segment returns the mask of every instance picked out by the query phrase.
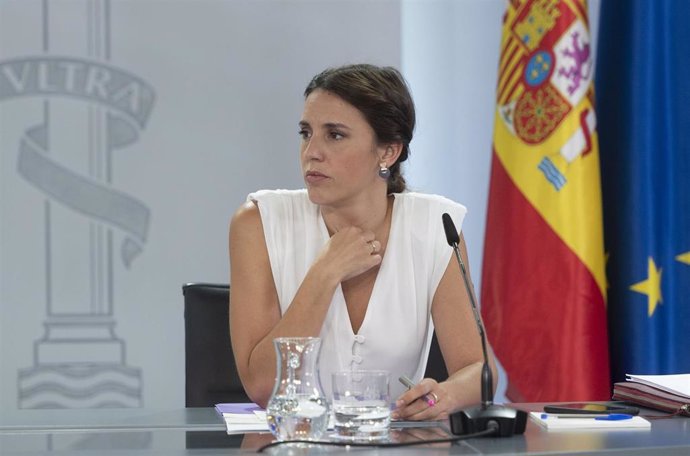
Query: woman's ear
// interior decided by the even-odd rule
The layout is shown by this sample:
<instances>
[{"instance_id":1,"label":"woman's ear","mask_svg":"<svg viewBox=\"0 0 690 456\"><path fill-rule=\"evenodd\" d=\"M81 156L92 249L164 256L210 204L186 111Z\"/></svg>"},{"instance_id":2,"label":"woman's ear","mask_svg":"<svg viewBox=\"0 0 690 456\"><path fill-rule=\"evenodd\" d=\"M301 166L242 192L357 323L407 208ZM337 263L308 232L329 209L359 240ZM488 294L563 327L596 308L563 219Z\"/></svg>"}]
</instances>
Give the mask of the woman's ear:
<instances>
[{"instance_id":1,"label":"woman's ear","mask_svg":"<svg viewBox=\"0 0 690 456\"><path fill-rule=\"evenodd\" d=\"M404 145L400 142L385 144L382 153L380 154L379 161L381 162L385 162L388 168L394 165L397 161L401 153Z\"/></svg>"}]
</instances>

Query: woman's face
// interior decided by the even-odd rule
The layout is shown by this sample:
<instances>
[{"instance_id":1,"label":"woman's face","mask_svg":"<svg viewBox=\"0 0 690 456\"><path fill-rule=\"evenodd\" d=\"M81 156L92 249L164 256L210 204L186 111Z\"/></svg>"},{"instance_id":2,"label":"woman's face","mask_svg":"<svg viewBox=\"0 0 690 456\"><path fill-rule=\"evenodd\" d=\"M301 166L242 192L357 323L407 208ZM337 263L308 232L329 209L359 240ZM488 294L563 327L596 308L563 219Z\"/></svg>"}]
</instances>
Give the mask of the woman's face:
<instances>
[{"instance_id":1,"label":"woman's face","mask_svg":"<svg viewBox=\"0 0 690 456\"><path fill-rule=\"evenodd\" d=\"M302 139L300 149L303 175L310 199L313 203L321 205L336 205L354 202L363 197L365 200L382 188L385 194L386 182L378 176L379 159L385 148L377 145L375 133L360 111L333 93L322 90L315 90L306 98L302 119L299 124Z\"/></svg>"}]
</instances>

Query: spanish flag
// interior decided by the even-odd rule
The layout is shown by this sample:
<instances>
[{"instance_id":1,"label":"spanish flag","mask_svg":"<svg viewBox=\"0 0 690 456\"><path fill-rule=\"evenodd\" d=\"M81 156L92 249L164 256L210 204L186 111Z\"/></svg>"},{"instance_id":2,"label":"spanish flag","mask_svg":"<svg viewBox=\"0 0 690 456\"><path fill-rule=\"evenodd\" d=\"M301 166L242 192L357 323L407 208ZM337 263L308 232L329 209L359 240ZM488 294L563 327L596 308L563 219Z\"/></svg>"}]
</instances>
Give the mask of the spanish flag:
<instances>
[{"instance_id":1,"label":"spanish flag","mask_svg":"<svg viewBox=\"0 0 690 456\"><path fill-rule=\"evenodd\" d=\"M592 45L590 38L586 0L510 0L504 17L498 79L489 201L487 215L481 293L483 314L489 339L508 376L508 398L515 401L607 400L611 394L610 386L606 312L606 287L597 124L594 107Z\"/></svg>"}]
</instances>

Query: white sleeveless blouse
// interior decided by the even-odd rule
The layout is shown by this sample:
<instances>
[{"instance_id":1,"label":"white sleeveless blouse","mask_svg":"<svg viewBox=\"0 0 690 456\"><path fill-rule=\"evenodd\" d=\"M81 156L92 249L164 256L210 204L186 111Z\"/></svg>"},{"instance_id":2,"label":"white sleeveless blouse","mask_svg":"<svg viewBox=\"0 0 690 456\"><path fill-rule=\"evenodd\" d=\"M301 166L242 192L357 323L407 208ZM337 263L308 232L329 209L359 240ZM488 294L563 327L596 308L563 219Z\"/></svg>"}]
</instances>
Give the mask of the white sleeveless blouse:
<instances>
[{"instance_id":1,"label":"white sleeveless blouse","mask_svg":"<svg viewBox=\"0 0 690 456\"><path fill-rule=\"evenodd\" d=\"M446 242L441 215L448 211L459 231L466 211L465 207L441 196L405 192L394 195L391 226L386 251L375 282L365 316L357 335L353 332L341 286L337 287L321 331L322 344L319 364L321 382L327 397L331 397L331 372L346 370L366 369L387 370L391 375L391 400L395 400L405 389L397 380L400 375L406 375L416 382L422 378L425 371L433 330L431 306L435 292L451 258L452 250ZM248 195L248 200L256 202L260 211L270 261L282 315L289 306L310 267L330 237L318 206L310 202L306 190L262 190Z\"/></svg>"}]
</instances>

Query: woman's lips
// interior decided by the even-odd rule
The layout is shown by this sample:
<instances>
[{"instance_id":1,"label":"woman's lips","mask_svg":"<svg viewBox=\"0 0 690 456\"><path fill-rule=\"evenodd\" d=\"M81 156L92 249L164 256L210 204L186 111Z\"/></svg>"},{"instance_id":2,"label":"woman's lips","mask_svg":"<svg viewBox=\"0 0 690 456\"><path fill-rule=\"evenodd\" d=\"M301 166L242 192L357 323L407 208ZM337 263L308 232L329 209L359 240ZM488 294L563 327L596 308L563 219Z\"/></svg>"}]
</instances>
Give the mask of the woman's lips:
<instances>
[{"instance_id":1,"label":"woman's lips","mask_svg":"<svg viewBox=\"0 0 690 456\"><path fill-rule=\"evenodd\" d=\"M312 184L316 184L324 181L328 179L329 179L329 177L319 172L315 171L308 171L305 175L305 179L307 183Z\"/></svg>"}]
</instances>

